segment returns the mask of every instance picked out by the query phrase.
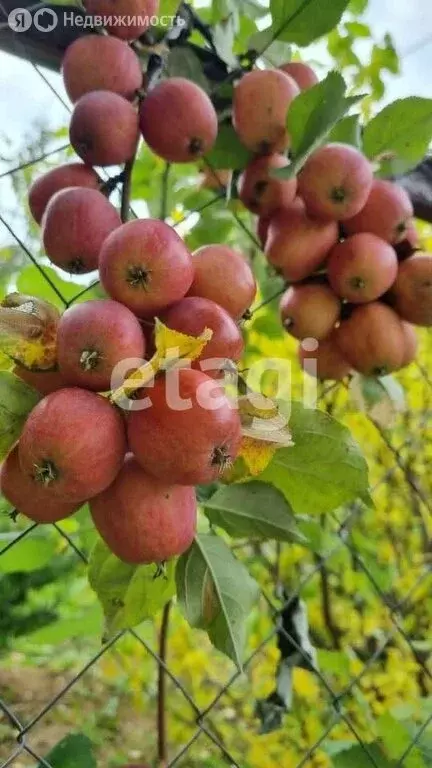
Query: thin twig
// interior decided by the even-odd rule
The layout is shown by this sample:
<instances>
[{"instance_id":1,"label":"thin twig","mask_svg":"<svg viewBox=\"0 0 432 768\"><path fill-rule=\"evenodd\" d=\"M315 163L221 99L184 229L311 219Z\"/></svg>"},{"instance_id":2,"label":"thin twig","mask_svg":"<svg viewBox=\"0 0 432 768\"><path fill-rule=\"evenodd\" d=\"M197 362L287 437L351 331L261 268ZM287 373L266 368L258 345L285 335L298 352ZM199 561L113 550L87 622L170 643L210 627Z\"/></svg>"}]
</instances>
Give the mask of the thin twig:
<instances>
[{"instance_id":1,"label":"thin twig","mask_svg":"<svg viewBox=\"0 0 432 768\"><path fill-rule=\"evenodd\" d=\"M159 642L159 658L164 664L159 664L158 687L157 727L158 741L158 754L159 768L166 768L168 759L167 739L166 728L166 676L164 666L166 663L171 602L168 602L164 607L161 626Z\"/></svg>"},{"instance_id":2,"label":"thin twig","mask_svg":"<svg viewBox=\"0 0 432 768\"><path fill-rule=\"evenodd\" d=\"M287 28L290 24L298 18L311 2L313 0L303 0L300 6L286 19L285 18L283 22L276 30L272 35L270 39L258 54L257 58L263 56L268 49L279 37Z\"/></svg>"},{"instance_id":3,"label":"thin twig","mask_svg":"<svg viewBox=\"0 0 432 768\"><path fill-rule=\"evenodd\" d=\"M340 649L340 635L339 630L334 621L333 616L331 600L331 589L329 581L329 575L325 563L325 559L320 556L316 556L315 560L320 567L321 589L322 607L325 623L332 640L333 649Z\"/></svg>"},{"instance_id":4,"label":"thin twig","mask_svg":"<svg viewBox=\"0 0 432 768\"><path fill-rule=\"evenodd\" d=\"M285 284L280 288L273 294L265 299L255 307L252 310L248 319L252 318L256 312L273 301L284 293L287 288L287 284Z\"/></svg>"},{"instance_id":5,"label":"thin twig","mask_svg":"<svg viewBox=\"0 0 432 768\"><path fill-rule=\"evenodd\" d=\"M0 174L0 179L7 177L39 163L58 153L62 152L68 149L71 145L68 143L55 149L48 151L36 158L22 163L18 166L12 168Z\"/></svg>"},{"instance_id":6,"label":"thin twig","mask_svg":"<svg viewBox=\"0 0 432 768\"><path fill-rule=\"evenodd\" d=\"M199 214L213 205L218 202L224 199L224 195L217 195L210 200L206 201L203 205L187 213L180 219L172 224L172 228L175 229L181 225L194 215Z\"/></svg>"},{"instance_id":7,"label":"thin twig","mask_svg":"<svg viewBox=\"0 0 432 768\"><path fill-rule=\"evenodd\" d=\"M66 305L67 301L54 283L34 257L27 247L0 213L0 221L8 231L22 250L27 256L34 266L40 273L64 305Z\"/></svg>"},{"instance_id":8,"label":"thin twig","mask_svg":"<svg viewBox=\"0 0 432 768\"><path fill-rule=\"evenodd\" d=\"M241 219L238 215L232 208L228 208L231 214L234 218L237 223L242 229L254 245L254 246L262 251L261 244L257 238L250 230ZM216 168L210 163L206 157L204 157L203 162L207 168L211 171L213 175L217 178ZM226 189L224 185L219 181L219 187L220 191L226 194Z\"/></svg>"},{"instance_id":9,"label":"thin twig","mask_svg":"<svg viewBox=\"0 0 432 768\"><path fill-rule=\"evenodd\" d=\"M122 222L125 223L129 220L131 185L133 166L135 161L135 155L125 163L121 199L121 211L120 211Z\"/></svg>"},{"instance_id":10,"label":"thin twig","mask_svg":"<svg viewBox=\"0 0 432 768\"><path fill-rule=\"evenodd\" d=\"M100 189L101 193L107 196L110 196L120 183L123 183L125 178L125 169L115 176L107 178L106 180L100 180L101 184Z\"/></svg>"},{"instance_id":11,"label":"thin twig","mask_svg":"<svg viewBox=\"0 0 432 768\"><path fill-rule=\"evenodd\" d=\"M66 111L70 114L72 110L71 107L56 90L47 77L38 65L31 59L31 65L41 78L52 93L60 102Z\"/></svg>"},{"instance_id":12,"label":"thin twig","mask_svg":"<svg viewBox=\"0 0 432 768\"><path fill-rule=\"evenodd\" d=\"M160 218L163 222L167 218L168 212L168 201L169 181L169 177L170 173L171 165L170 163L166 163L164 171L162 177L161 202L160 213Z\"/></svg>"},{"instance_id":13,"label":"thin twig","mask_svg":"<svg viewBox=\"0 0 432 768\"><path fill-rule=\"evenodd\" d=\"M385 431L376 420L369 416L369 419L381 436L382 439L386 446L394 457L398 466L403 473L408 484L422 502L430 514L432 514L432 506L427 496L424 491L417 482L416 478L413 477L399 451L399 450L392 445Z\"/></svg>"},{"instance_id":14,"label":"thin twig","mask_svg":"<svg viewBox=\"0 0 432 768\"><path fill-rule=\"evenodd\" d=\"M69 301L66 302L66 307L68 307L72 304L79 300L84 295L100 284L99 280L93 282L89 285L84 288L78 293L72 297Z\"/></svg>"}]
</instances>

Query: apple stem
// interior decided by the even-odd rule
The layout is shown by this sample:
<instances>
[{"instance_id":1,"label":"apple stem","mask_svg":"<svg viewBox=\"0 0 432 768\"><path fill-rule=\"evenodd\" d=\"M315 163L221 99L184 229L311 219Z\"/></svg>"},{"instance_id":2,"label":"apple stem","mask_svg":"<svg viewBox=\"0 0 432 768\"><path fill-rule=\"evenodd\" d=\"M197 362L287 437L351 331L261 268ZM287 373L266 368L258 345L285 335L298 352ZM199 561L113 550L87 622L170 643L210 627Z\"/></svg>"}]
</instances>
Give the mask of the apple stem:
<instances>
[{"instance_id":1,"label":"apple stem","mask_svg":"<svg viewBox=\"0 0 432 768\"><path fill-rule=\"evenodd\" d=\"M190 141L189 146L188 148L191 155L194 156L201 154L203 149L203 144L202 140L198 137L193 137Z\"/></svg>"},{"instance_id":2,"label":"apple stem","mask_svg":"<svg viewBox=\"0 0 432 768\"><path fill-rule=\"evenodd\" d=\"M158 760L159 768L166 768L168 760L166 710L166 663L168 639L169 623L171 604L170 600L164 607L160 632L159 641L159 665L158 688L157 724L158 744Z\"/></svg>"},{"instance_id":3,"label":"apple stem","mask_svg":"<svg viewBox=\"0 0 432 768\"><path fill-rule=\"evenodd\" d=\"M58 478L58 472L56 467L54 463L47 459L38 464L34 464L34 479L41 484L46 487Z\"/></svg>"},{"instance_id":4,"label":"apple stem","mask_svg":"<svg viewBox=\"0 0 432 768\"><path fill-rule=\"evenodd\" d=\"M232 458L227 449L226 446L219 446L214 449L212 457L212 466L217 465L221 474L227 469L231 467L233 463Z\"/></svg>"}]
</instances>

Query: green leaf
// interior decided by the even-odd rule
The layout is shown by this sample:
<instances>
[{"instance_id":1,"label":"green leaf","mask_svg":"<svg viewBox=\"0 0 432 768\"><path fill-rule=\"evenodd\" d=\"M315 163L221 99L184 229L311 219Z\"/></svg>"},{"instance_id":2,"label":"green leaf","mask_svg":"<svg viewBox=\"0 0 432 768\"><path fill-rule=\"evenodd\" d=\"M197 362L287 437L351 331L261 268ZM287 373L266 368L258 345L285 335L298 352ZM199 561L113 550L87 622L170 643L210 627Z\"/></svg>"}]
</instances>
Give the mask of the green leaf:
<instances>
[{"instance_id":1,"label":"green leaf","mask_svg":"<svg viewBox=\"0 0 432 768\"><path fill-rule=\"evenodd\" d=\"M246 621L258 595L258 586L245 567L234 556L229 548L221 538L212 534L203 534L197 536L192 546L178 561L176 574L177 594L181 609L191 626L205 630L214 646L234 661L238 668L241 668L246 638Z\"/></svg>"},{"instance_id":2,"label":"green leaf","mask_svg":"<svg viewBox=\"0 0 432 768\"><path fill-rule=\"evenodd\" d=\"M226 764L226 760L218 760L213 757L208 760L205 760L202 764L202 768L226 768L227 762ZM249 768L249 766L244 765L244 767L242 768Z\"/></svg>"},{"instance_id":3,"label":"green leaf","mask_svg":"<svg viewBox=\"0 0 432 768\"><path fill-rule=\"evenodd\" d=\"M243 18L247 16L252 19L259 18L267 14L267 10L265 6L255 0L212 0L212 23L214 24L226 18L232 13L239 13L241 18Z\"/></svg>"},{"instance_id":4,"label":"green leaf","mask_svg":"<svg viewBox=\"0 0 432 768\"><path fill-rule=\"evenodd\" d=\"M361 15L366 9L368 5L369 0L350 0L348 6L348 10L352 12L353 14L357 15Z\"/></svg>"},{"instance_id":5,"label":"green leaf","mask_svg":"<svg viewBox=\"0 0 432 768\"><path fill-rule=\"evenodd\" d=\"M170 53L168 59L166 71L168 77L183 77L192 81L198 85L207 92L209 91L209 83L203 72L201 63L198 57L191 48L183 46L177 46L170 49ZM169 112L166 117L169 119Z\"/></svg>"},{"instance_id":6,"label":"green leaf","mask_svg":"<svg viewBox=\"0 0 432 768\"><path fill-rule=\"evenodd\" d=\"M363 553L361 557L364 566L368 573L366 584L368 590L371 585L371 578L374 583L374 590L379 589L382 593L386 593L390 592L397 576L397 569L395 565L391 564L383 566L377 560L375 547L373 553ZM354 534L352 539L355 540Z\"/></svg>"},{"instance_id":7,"label":"green leaf","mask_svg":"<svg viewBox=\"0 0 432 768\"><path fill-rule=\"evenodd\" d=\"M272 18L272 26L275 38L295 43L300 46L307 46L315 40L331 31L339 22L350 0L271 0L270 7Z\"/></svg>"},{"instance_id":8,"label":"green leaf","mask_svg":"<svg viewBox=\"0 0 432 768\"><path fill-rule=\"evenodd\" d=\"M215 24L229 16L229 14L235 11L235 8L233 0L212 0L211 7L211 14L212 23Z\"/></svg>"},{"instance_id":9,"label":"green leaf","mask_svg":"<svg viewBox=\"0 0 432 768\"><path fill-rule=\"evenodd\" d=\"M265 336L269 339L285 339L285 332L280 320L279 315L269 309L268 308L268 304L264 313L253 319L252 330Z\"/></svg>"},{"instance_id":10,"label":"green leaf","mask_svg":"<svg viewBox=\"0 0 432 768\"><path fill-rule=\"evenodd\" d=\"M282 541L293 541L305 543L305 539L297 530L292 511L282 494L271 485L256 481L236 485L222 486L205 504L205 511L210 521L224 529L227 533L234 537L259 537L265 539L276 539Z\"/></svg>"},{"instance_id":11,"label":"green leaf","mask_svg":"<svg viewBox=\"0 0 432 768\"><path fill-rule=\"evenodd\" d=\"M353 746L353 740L339 740L335 741L331 740L326 740L323 745L326 753L332 757L342 752L351 750Z\"/></svg>"},{"instance_id":12,"label":"green leaf","mask_svg":"<svg viewBox=\"0 0 432 768\"><path fill-rule=\"evenodd\" d=\"M3 553L0 558L0 572L7 573L30 572L46 566L51 563L56 552L57 546L55 539L44 535L38 535L37 530L35 534L27 536Z\"/></svg>"},{"instance_id":13,"label":"green leaf","mask_svg":"<svg viewBox=\"0 0 432 768\"><path fill-rule=\"evenodd\" d=\"M292 46L288 43L278 40L274 40L274 34L271 27L259 31L250 37L247 46L248 50L252 50L258 53L264 51L263 57L275 67L279 66L290 61L292 52Z\"/></svg>"},{"instance_id":14,"label":"green leaf","mask_svg":"<svg viewBox=\"0 0 432 768\"><path fill-rule=\"evenodd\" d=\"M350 678L350 659L347 653L343 651L331 651L323 649L318 649L318 664L321 671L340 676L341 674L345 678Z\"/></svg>"},{"instance_id":15,"label":"green leaf","mask_svg":"<svg viewBox=\"0 0 432 768\"><path fill-rule=\"evenodd\" d=\"M281 178L291 178L299 172L312 152L322 145L330 132L341 118L347 113L353 104L360 100L363 96L345 97L346 85L344 79L339 73L334 71L328 74L325 80L310 89L299 94L289 108L287 118L287 125L291 140L291 150L294 157L293 161L288 167L273 171L271 175Z\"/></svg>"},{"instance_id":16,"label":"green leaf","mask_svg":"<svg viewBox=\"0 0 432 768\"><path fill-rule=\"evenodd\" d=\"M219 127L218 136L212 150L206 155L205 160L209 163L210 167L217 169L243 169L252 157L252 155L241 143L232 125L224 124Z\"/></svg>"},{"instance_id":17,"label":"green leaf","mask_svg":"<svg viewBox=\"0 0 432 768\"><path fill-rule=\"evenodd\" d=\"M38 298L45 299L61 309L65 307L65 302L71 301L85 289L86 285L72 282L60 278L55 270L49 267L43 267L43 275L34 265L27 267L20 272L17 281L17 290L25 294L38 296ZM95 298L99 295L97 288L91 288L78 298L80 302ZM54 290L57 289L60 295Z\"/></svg>"},{"instance_id":18,"label":"green leaf","mask_svg":"<svg viewBox=\"0 0 432 768\"><path fill-rule=\"evenodd\" d=\"M341 117L341 109L345 102L346 84L342 76L337 71L331 71L324 80L308 90L301 93L292 103L288 112L287 123L291 138L291 149L295 157L305 151L308 146L323 139Z\"/></svg>"},{"instance_id":19,"label":"green leaf","mask_svg":"<svg viewBox=\"0 0 432 768\"><path fill-rule=\"evenodd\" d=\"M371 768L372 764L376 768L391 768L391 764L384 756L378 745L374 744L367 744L363 747L361 744L355 746L348 750L344 750L333 756L333 764L334 768Z\"/></svg>"},{"instance_id":20,"label":"green leaf","mask_svg":"<svg viewBox=\"0 0 432 768\"><path fill-rule=\"evenodd\" d=\"M175 16L178 10L180 4L180 0L159 0L158 14L157 14L159 18L165 16Z\"/></svg>"},{"instance_id":21,"label":"green leaf","mask_svg":"<svg viewBox=\"0 0 432 768\"><path fill-rule=\"evenodd\" d=\"M0 459L5 458L21 434L22 428L28 415L41 398L41 395L15 375L9 371L0 371Z\"/></svg>"},{"instance_id":22,"label":"green leaf","mask_svg":"<svg viewBox=\"0 0 432 768\"><path fill-rule=\"evenodd\" d=\"M214 26L212 32L214 45L219 56L230 68L234 68L238 67L238 58L233 54L233 50L237 27L237 14L232 13Z\"/></svg>"},{"instance_id":23,"label":"green leaf","mask_svg":"<svg viewBox=\"0 0 432 768\"><path fill-rule=\"evenodd\" d=\"M73 734L69 734L62 739L49 753L45 758L48 764L55 768L96 768L96 760L93 751L93 745L89 738L80 732ZM38 763L38 768L43 768L42 763Z\"/></svg>"},{"instance_id":24,"label":"green leaf","mask_svg":"<svg viewBox=\"0 0 432 768\"><path fill-rule=\"evenodd\" d=\"M432 99L417 97L411 97L398 100L384 108L365 128L363 138L363 146L365 154L371 159L388 158L392 169L402 172L414 166L422 160L427 151L432 138Z\"/></svg>"},{"instance_id":25,"label":"green leaf","mask_svg":"<svg viewBox=\"0 0 432 768\"><path fill-rule=\"evenodd\" d=\"M26 634L26 640L33 645L57 645L64 642L69 642L75 638L92 637L100 635L103 618L101 611L96 604L92 606L90 610L84 611L73 617L63 618L53 622L30 633Z\"/></svg>"},{"instance_id":26,"label":"green leaf","mask_svg":"<svg viewBox=\"0 0 432 768\"><path fill-rule=\"evenodd\" d=\"M350 115L337 122L336 124L327 137L328 142L342 143L351 145L357 148L361 149L362 145L361 130L359 120L359 115Z\"/></svg>"},{"instance_id":27,"label":"green leaf","mask_svg":"<svg viewBox=\"0 0 432 768\"><path fill-rule=\"evenodd\" d=\"M175 594L175 582L174 577L175 565L174 561L169 561L166 565L166 573L158 576L156 564L136 566L125 563L112 554L103 541L99 539L91 553L88 578L90 585L97 595L104 610L106 626L106 635L110 636L119 630L135 626L145 620L153 618L157 613Z\"/></svg>"},{"instance_id":28,"label":"green leaf","mask_svg":"<svg viewBox=\"0 0 432 768\"><path fill-rule=\"evenodd\" d=\"M399 761L412 744L413 740L407 729L388 712L377 719L377 731L384 748L386 755L392 760ZM404 768L425 768L425 763L418 747L413 747L403 761Z\"/></svg>"},{"instance_id":29,"label":"green leaf","mask_svg":"<svg viewBox=\"0 0 432 768\"><path fill-rule=\"evenodd\" d=\"M367 24L356 21L349 21L345 23L345 28L350 35L356 38L369 38L371 35L371 29Z\"/></svg>"},{"instance_id":30,"label":"green leaf","mask_svg":"<svg viewBox=\"0 0 432 768\"><path fill-rule=\"evenodd\" d=\"M321 514L329 512L365 494L368 489L368 468L360 449L347 428L325 413L304 407L299 403L279 402L279 408L289 419L289 425L293 436L294 446L278 450L269 465L259 479L265 482L270 482L283 493L296 514Z\"/></svg>"},{"instance_id":31,"label":"green leaf","mask_svg":"<svg viewBox=\"0 0 432 768\"><path fill-rule=\"evenodd\" d=\"M52 0L49 5L58 6L66 6L75 8L78 11L84 11L84 6L75 0ZM53 20L50 16L47 20L51 25ZM43 16L42 17L39 22L44 23Z\"/></svg>"},{"instance_id":32,"label":"green leaf","mask_svg":"<svg viewBox=\"0 0 432 768\"><path fill-rule=\"evenodd\" d=\"M336 534L332 533L324 528L321 523L315 519L307 518L302 516L297 519L297 527L300 532L305 538L306 542L304 546L311 550L317 554L325 556L330 554L338 545L340 541Z\"/></svg>"},{"instance_id":33,"label":"green leaf","mask_svg":"<svg viewBox=\"0 0 432 768\"><path fill-rule=\"evenodd\" d=\"M256 33L257 29L256 23L251 16L244 15L240 14L239 26L233 49L234 53L238 55L243 55L245 50L249 50L248 42L252 35Z\"/></svg>"}]
</instances>

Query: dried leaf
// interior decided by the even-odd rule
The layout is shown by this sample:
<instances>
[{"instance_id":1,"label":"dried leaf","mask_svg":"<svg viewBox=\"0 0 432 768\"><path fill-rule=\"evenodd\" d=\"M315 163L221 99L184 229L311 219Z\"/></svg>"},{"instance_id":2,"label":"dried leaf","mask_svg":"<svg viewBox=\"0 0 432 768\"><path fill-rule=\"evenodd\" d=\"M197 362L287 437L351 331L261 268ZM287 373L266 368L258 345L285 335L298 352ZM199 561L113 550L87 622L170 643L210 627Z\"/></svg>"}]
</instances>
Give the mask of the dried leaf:
<instances>
[{"instance_id":1,"label":"dried leaf","mask_svg":"<svg viewBox=\"0 0 432 768\"><path fill-rule=\"evenodd\" d=\"M58 310L46 301L18 293L12 293L5 297L1 303L0 310L0 349L16 362L31 370L43 371L54 368L56 363L56 345L57 329L60 318Z\"/></svg>"},{"instance_id":2,"label":"dried leaf","mask_svg":"<svg viewBox=\"0 0 432 768\"><path fill-rule=\"evenodd\" d=\"M171 364L185 359L193 361L200 356L208 341L212 338L213 330L206 328L199 337L190 336L171 329L156 319L155 328L155 339L156 353L155 357L164 362L164 369Z\"/></svg>"},{"instance_id":3,"label":"dried leaf","mask_svg":"<svg viewBox=\"0 0 432 768\"><path fill-rule=\"evenodd\" d=\"M266 468L272 459L278 447L276 444L266 442L256 439L248 437L243 437L239 454L239 457L244 460L250 476L255 477L259 476Z\"/></svg>"},{"instance_id":4,"label":"dried leaf","mask_svg":"<svg viewBox=\"0 0 432 768\"><path fill-rule=\"evenodd\" d=\"M385 429L391 428L395 423L398 416L406 410L405 392L399 382L391 376L386 376L379 378L367 377L357 374L351 380L349 389L351 397L356 407L363 412Z\"/></svg>"},{"instance_id":5,"label":"dried leaf","mask_svg":"<svg viewBox=\"0 0 432 768\"><path fill-rule=\"evenodd\" d=\"M243 436L251 438L255 440L288 447L292 445L292 436L288 426L287 418L280 410L275 402L269 398L257 393L251 393L239 398L238 404Z\"/></svg>"},{"instance_id":6,"label":"dried leaf","mask_svg":"<svg viewBox=\"0 0 432 768\"><path fill-rule=\"evenodd\" d=\"M223 479L227 482L235 482L260 475L267 467L279 446L288 447L293 445L291 433L288 427L286 416L282 414L277 405L274 401L260 394L251 392L239 398L238 404L243 438L236 462L224 472Z\"/></svg>"},{"instance_id":7,"label":"dried leaf","mask_svg":"<svg viewBox=\"0 0 432 768\"><path fill-rule=\"evenodd\" d=\"M170 329L156 318L155 327L155 341L156 351L150 361L146 361L142 366L130 374L121 386L111 393L111 400L124 409L128 409L130 405L130 398L135 392L147 384L161 371L165 371L181 361L186 360L192 361L198 358L206 345L211 338L213 333L211 329L205 328L202 334L196 338Z\"/></svg>"}]
</instances>

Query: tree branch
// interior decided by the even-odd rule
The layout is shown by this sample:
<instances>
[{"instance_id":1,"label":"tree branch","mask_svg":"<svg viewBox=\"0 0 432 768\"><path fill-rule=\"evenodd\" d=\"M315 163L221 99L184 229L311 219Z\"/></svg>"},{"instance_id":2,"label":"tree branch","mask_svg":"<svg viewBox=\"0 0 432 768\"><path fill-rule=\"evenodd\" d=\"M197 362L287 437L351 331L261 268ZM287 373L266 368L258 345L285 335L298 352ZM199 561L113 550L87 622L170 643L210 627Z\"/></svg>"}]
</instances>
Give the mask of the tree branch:
<instances>
[{"instance_id":1,"label":"tree branch","mask_svg":"<svg viewBox=\"0 0 432 768\"><path fill-rule=\"evenodd\" d=\"M121 212L120 210L121 218L123 223L127 222L129 218L129 214L131 190L132 173L135 160L135 155L125 163L123 174L123 182L121 200Z\"/></svg>"},{"instance_id":2,"label":"tree branch","mask_svg":"<svg viewBox=\"0 0 432 768\"><path fill-rule=\"evenodd\" d=\"M328 574L324 560L318 556L317 558L317 562L320 566L321 586L321 591L323 614L326 626L332 640L333 649L340 649L340 635L338 627L334 624L331 603L331 591Z\"/></svg>"},{"instance_id":3,"label":"tree branch","mask_svg":"<svg viewBox=\"0 0 432 768\"><path fill-rule=\"evenodd\" d=\"M426 158L415 168L396 180L400 185L404 187L411 199L413 204L415 216L420 219L432 223L432 158Z\"/></svg>"}]
</instances>

